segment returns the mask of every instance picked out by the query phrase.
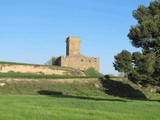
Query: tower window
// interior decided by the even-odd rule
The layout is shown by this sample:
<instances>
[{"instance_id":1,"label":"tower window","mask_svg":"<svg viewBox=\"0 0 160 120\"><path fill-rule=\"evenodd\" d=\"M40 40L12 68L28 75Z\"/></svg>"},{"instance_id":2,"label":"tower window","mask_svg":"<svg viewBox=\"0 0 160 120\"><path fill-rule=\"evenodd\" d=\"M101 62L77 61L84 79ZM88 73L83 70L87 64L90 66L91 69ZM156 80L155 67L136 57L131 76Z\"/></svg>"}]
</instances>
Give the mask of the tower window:
<instances>
[{"instance_id":1,"label":"tower window","mask_svg":"<svg viewBox=\"0 0 160 120\"><path fill-rule=\"evenodd\" d=\"M81 62L84 62L84 59L81 59Z\"/></svg>"}]
</instances>

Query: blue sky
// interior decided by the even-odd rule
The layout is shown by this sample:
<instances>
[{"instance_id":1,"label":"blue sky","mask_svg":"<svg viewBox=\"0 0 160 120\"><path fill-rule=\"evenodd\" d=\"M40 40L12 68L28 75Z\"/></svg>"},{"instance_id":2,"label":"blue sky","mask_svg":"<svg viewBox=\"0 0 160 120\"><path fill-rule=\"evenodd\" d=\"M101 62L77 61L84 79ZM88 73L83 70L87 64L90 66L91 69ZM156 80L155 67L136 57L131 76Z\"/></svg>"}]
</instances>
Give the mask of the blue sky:
<instances>
[{"instance_id":1,"label":"blue sky","mask_svg":"<svg viewBox=\"0 0 160 120\"><path fill-rule=\"evenodd\" d=\"M139 5L144 4L142 5L148 6L151 0L123 0L119 1L111 0L0 0L0 61L5 61L20 62L38 64L43 64L47 61L53 56L65 55L66 51L65 44L65 39L69 36L77 36L81 37L81 53L87 56L100 57L100 71L105 74L115 74L116 72L113 67L114 55L120 52L124 49L128 50L132 52L138 50L131 45L127 35L129 31L130 26L138 23L132 16L132 11L137 9Z\"/></svg>"}]
</instances>

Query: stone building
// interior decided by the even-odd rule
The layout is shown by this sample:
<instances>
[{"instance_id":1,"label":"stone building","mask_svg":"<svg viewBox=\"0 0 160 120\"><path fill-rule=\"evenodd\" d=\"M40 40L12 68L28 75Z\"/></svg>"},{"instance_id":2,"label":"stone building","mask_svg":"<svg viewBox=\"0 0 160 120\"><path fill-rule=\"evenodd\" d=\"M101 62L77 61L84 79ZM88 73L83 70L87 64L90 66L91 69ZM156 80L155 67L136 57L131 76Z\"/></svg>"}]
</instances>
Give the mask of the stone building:
<instances>
[{"instance_id":1,"label":"stone building","mask_svg":"<svg viewBox=\"0 0 160 120\"><path fill-rule=\"evenodd\" d=\"M80 37L68 37L66 40L66 56L52 57L52 65L64 66L69 67L76 68L74 69L85 70L90 68L94 68L97 71L99 71L99 58L89 57L82 55L80 51L80 46L81 40L80 42Z\"/></svg>"}]
</instances>

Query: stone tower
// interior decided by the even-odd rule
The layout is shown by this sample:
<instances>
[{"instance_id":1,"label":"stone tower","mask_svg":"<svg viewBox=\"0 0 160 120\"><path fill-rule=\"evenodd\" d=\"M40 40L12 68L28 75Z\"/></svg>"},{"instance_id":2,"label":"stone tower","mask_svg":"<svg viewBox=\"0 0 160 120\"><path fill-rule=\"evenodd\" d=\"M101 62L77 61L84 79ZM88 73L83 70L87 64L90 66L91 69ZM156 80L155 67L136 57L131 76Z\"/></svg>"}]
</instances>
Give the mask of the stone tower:
<instances>
[{"instance_id":1,"label":"stone tower","mask_svg":"<svg viewBox=\"0 0 160 120\"><path fill-rule=\"evenodd\" d=\"M52 65L55 65L69 67L74 68L80 70L86 70L90 68L94 68L97 71L99 71L99 58L84 56L84 55L80 53L80 46L81 40L80 42L80 37L70 37L66 38L66 56L52 57Z\"/></svg>"},{"instance_id":2,"label":"stone tower","mask_svg":"<svg viewBox=\"0 0 160 120\"><path fill-rule=\"evenodd\" d=\"M66 40L66 56L80 55L80 37L68 37Z\"/></svg>"}]
</instances>

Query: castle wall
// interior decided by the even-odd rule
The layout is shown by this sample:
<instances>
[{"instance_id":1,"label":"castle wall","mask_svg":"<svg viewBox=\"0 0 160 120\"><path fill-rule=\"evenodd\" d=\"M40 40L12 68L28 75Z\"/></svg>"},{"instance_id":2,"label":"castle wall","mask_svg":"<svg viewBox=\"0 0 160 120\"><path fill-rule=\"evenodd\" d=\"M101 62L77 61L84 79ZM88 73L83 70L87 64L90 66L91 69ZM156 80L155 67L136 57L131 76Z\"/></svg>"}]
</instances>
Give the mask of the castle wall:
<instances>
[{"instance_id":1,"label":"castle wall","mask_svg":"<svg viewBox=\"0 0 160 120\"><path fill-rule=\"evenodd\" d=\"M85 70L91 68L93 68L97 71L99 71L99 58L85 57L87 56L78 55L80 56L65 56L67 57L61 56L61 66L71 67L76 69Z\"/></svg>"},{"instance_id":2,"label":"castle wall","mask_svg":"<svg viewBox=\"0 0 160 120\"><path fill-rule=\"evenodd\" d=\"M61 65L61 56L59 57L52 57L52 65L62 66Z\"/></svg>"}]
</instances>

